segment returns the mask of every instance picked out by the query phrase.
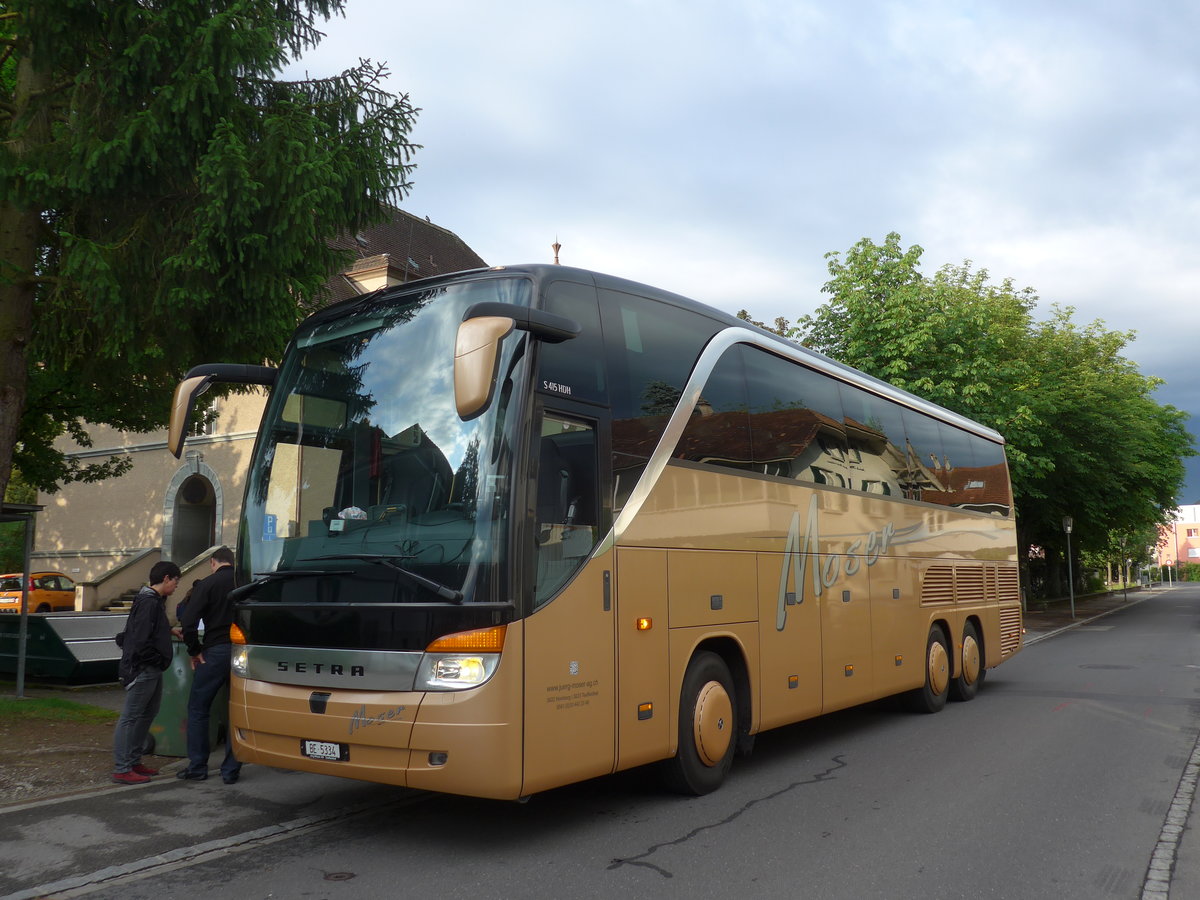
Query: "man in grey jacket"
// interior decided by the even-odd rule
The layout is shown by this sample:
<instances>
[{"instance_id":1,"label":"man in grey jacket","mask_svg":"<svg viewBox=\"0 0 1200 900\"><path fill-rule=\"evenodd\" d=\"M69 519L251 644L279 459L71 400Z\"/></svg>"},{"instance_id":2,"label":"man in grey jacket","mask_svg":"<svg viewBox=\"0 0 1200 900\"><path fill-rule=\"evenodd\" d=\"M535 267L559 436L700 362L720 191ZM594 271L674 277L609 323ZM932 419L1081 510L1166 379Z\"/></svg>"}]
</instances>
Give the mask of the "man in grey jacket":
<instances>
[{"instance_id":1,"label":"man in grey jacket","mask_svg":"<svg viewBox=\"0 0 1200 900\"><path fill-rule=\"evenodd\" d=\"M141 759L151 724L158 712L162 694L162 673L170 664L172 657L169 623L165 613L165 600L175 591L181 576L179 567L172 562L160 561L150 571L150 584L142 588L136 596L123 632L116 637L122 651L118 674L125 691L123 709L114 731L114 769L112 780L119 784L133 785L147 782L159 771L143 765Z\"/></svg>"}]
</instances>

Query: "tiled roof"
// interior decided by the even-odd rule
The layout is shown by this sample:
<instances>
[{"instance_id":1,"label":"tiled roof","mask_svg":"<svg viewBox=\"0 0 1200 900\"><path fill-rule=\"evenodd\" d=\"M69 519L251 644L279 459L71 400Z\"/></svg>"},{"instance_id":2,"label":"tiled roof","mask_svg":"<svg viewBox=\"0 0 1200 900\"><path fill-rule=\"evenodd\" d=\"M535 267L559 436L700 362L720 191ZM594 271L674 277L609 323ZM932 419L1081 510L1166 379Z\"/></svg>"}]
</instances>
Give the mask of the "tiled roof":
<instances>
[{"instance_id":1,"label":"tiled roof","mask_svg":"<svg viewBox=\"0 0 1200 900\"><path fill-rule=\"evenodd\" d=\"M487 263L454 233L426 219L389 206L389 220L354 234L343 234L332 242L333 246L353 252L358 258L347 271L352 272L388 265L406 281L465 270L485 267ZM347 299L359 292L340 274L329 280L329 287L332 301Z\"/></svg>"}]
</instances>

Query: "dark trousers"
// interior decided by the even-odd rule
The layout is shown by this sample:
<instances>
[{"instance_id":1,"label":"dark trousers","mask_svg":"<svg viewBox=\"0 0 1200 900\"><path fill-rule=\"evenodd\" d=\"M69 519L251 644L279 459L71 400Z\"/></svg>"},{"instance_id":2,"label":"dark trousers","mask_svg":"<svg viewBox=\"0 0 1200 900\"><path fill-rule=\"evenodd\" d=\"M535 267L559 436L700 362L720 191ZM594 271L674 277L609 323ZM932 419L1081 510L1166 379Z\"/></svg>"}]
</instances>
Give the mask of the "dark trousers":
<instances>
[{"instance_id":1,"label":"dark trousers","mask_svg":"<svg viewBox=\"0 0 1200 900\"><path fill-rule=\"evenodd\" d=\"M192 685L188 702L187 747L189 762L188 771L195 773L207 772L210 749L209 736L211 709L214 700L221 688L229 683L232 644L223 644L203 649L203 654L205 661L194 668ZM232 726L230 723L226 736L226 753L220 768L223 777L235 776L240 772L241 764L235 757L232 748Z\"/></svg>"},{"instance_id":2,"label":"dark trousers","mask_svg":"<svg viewBox=\"0 0 1200 900\"><path fill-rule=\"evenodd\" d=\"M162 694L162 671L155 669L143 669L132 683L126 686L123 709L114 731L114 772L127 774L136 765L140 763L151 725L159 710Z\"/></svg>"}]
</instances>

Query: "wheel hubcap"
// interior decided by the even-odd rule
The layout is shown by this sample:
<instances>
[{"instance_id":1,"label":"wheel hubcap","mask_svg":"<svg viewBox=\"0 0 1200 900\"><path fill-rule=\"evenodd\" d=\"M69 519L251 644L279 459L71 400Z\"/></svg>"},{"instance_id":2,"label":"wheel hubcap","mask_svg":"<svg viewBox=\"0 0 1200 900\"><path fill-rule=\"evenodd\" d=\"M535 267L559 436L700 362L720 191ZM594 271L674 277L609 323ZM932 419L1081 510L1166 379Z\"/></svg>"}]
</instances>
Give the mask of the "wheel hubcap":
<instances>
[{"instance_id":1,"label":"wheel hubcap","mask_svg":"<svg viewBox=\"0 0 1200 900\"><path fill-rule=\"evenodd\" d=\"M710 681L701 688L697 697L694 719L694 742L700 759L707 766L716 766L724 757L733 738L733 711L732 702L724 687L718 681Z\"/></svg>"},{"instance_id":2,"label":"wheel hubcap","mask_svg":"<svg viewBox=\"0 0 1200 900\"><path fill-rule=\"evenodd\" d=\"M928 671L930 688L934 695L940 695L946 690L949 680L949 674L948 655L944 646L940 641L934 641L931 645L929 650Z\"/></svg>"},{"instance_id":3,"label":"wheel hubcap","mask_svg":"<svg viewBox=\"0 0 1200 900\"><path fill-rule=\"evenodd\" d=\"M981 665L980 648L973 636L969 635L964 638L962 666L962 679L968 685L973 684L977 681Z\"/></svg>"}]
</instances>

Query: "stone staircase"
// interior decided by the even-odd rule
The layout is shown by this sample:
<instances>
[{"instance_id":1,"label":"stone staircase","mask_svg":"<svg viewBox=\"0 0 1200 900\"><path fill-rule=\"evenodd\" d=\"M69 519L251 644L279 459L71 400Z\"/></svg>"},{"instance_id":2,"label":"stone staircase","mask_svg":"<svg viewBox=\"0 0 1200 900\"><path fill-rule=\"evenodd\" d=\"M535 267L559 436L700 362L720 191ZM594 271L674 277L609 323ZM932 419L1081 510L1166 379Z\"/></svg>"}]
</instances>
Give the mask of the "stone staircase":
<instances>
[{"instance_id":1,"label":"stone staircase","mask_svg":"<svg viewBox=\"0 0 1200 900\"><path fill-rule=\"evenodd\" d=\"M133 602L138 590L131 589L126 591L116 599L108 603L103 609L109 612L123 612L127 614L132 608Z\"/></svg>"}]
</instances>

